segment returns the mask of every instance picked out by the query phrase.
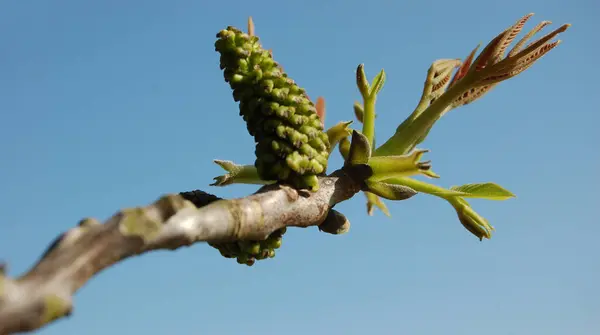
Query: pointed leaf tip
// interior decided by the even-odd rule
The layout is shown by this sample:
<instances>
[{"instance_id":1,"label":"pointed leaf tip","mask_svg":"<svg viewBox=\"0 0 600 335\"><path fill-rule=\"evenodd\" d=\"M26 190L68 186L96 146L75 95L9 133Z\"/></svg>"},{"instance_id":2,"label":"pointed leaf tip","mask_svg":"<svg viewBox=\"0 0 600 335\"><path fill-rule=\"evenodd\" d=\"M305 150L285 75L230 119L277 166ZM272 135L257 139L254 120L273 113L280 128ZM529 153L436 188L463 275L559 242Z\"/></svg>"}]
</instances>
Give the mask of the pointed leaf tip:
<instances>
[{"instance_id":1,"label":"pointed leaf tip","mask_svg":"<svg viewBox=\"0 0 600 335\"><path fill-rule=\"evenodd\" d=\"M467 198L478 198L492 200L505 200L516 197L514 194L497 184L490 182L485 183L479 183L467 184L459 186L454 186L450 188L450 190L459 192L464 193L460 196Z\"/></svg>"},{"instance_id":2,"label":"pointed leaf tip","mask_svg":"<svg viewBox=\"0 0 600 335\"><path fill-rule=\"evenodd\" d=\"M385 203L384 203L380 197L373 193L368 192L364 192L365 195L367 199L367 215L372 216L375 209L375 208L379 208L387 217L391 217L391 214Z\"/></svg>"},{"instance_id":3,"label":"pointed leaf tip","mask_svg":"<svg viewBox=\"0 0 600 335\"><path fill-rule=\"evenodd\" d=\"M346 138L351 135L351 131L350 131L349 127L354 121L349 121L343 122L343 121L331 127L326 131L329 141L330 147L330 151L334 149L335 145L337 145L341 140Z\"/></svg>"}]
</instances>

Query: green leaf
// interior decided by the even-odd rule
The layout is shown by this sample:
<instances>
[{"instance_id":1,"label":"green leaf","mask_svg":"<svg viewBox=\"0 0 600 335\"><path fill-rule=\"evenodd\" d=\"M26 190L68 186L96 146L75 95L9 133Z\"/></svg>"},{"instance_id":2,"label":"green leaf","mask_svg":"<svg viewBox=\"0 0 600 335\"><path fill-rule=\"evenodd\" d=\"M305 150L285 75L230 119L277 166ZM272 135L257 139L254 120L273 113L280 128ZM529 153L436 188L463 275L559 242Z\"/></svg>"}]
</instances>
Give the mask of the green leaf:
<instances>
[{"instance_id":1,"label":"green leaf","mask_svg":"<svg viewBox=\"0 0 600 335\"><path fill-rule=\"evenodd\" d=\"M402 185L412 188L421 193L424 193L446 199L452 197L459 197L464 195L464 193L447 189L436 185L419 180L407 177L397 177L395 178L391 178L384 180L386 183Z\"/></svg>"},{"instance_id":2,"label":"green leaf","mask_svg":"<svg viewBox=\"0 0 600 335\"><path fill-rule=\"evenodd\" d=\"M390 184L381 182L366 180L365 182L367 189L365 190L384 198L390 200L405 200L410 198L417 194L417 192L411 188L407 186L402 185Z\"/></svg>"},{"instance_id":3,"label":"green leaf","mask_svg":"<svg viewBox=\"0 0 600 335\"><path fill-rule=\"evenodd\" d=\"M215 182L209 185L212 186L224 186L234 184L249 184L264 185L273 183L276 181L271 181L263 180L259 177L257 169L254 165L239 165L231 161L217 160L213 161L229 173L212 178Z\"/></svg>"},{"instance_id":4,"label":"green leaf","mask_svg":"<svg viewBox=\"0 0 600 335\"><path fill-rule=\"evenodd\" d=\"M370 86L366 78L366 75L364 69L364 64L359 64L356 73L356 78L357 86L360 92L363 97L368 97L370 89Z\"/></svg>"},{"instance_id":5,"label":"green leaf","mask_svg":"<svg viewBox=\"0 0 600 335\"><path fill-rule=\"evenodd\" d=\"M340 122L334 126L330 127L326 132L329 140L330 148L330 153L336 145L343 139L351 135L351 131L349 127L354 121L348 121L346 122Z\"/></svg>"},{"instance_id":6,"label":"green leaf","mask_svg":"<svg viewBox=\"0 0 600 335\"><path fill-rule=\"evenodd\" d=\"M367 164L371 155L371 148L368 140L366 136L356 130L353 130L351 143L348 157L347 161L350 165L363 164Z\"/></svg>"},{"instance_id":7,"label":"green leaf","mask_svg":"<svg viewBox=\"0 0 600 335\"><path fill-rule=\"evenodd\" d=\"M429 152L426 150L414 150L411 154L395 156L379 156L371 157L368 164L373 170L374 175L372 179L377 181L390 179L391 178L403 177L420 174L433 178L438 178L440 177L431 170L431 165L430 161L422 162L420 160L424 153Z\"/></svg>"},{"instance_id":8,"label":"green leaf","mask_svg":"<svg viewBox=\"0 0 600 335\"><path fill-rule=\"evenodd\" d=\"M471 198L478 198L492 200L506 200L515 197L515 195L509 191L494 183L489 182L487 183L481 183L467 184L459 186L454 186L450 188L450 190L462 193L461 196Z\"/></svg>"},{"instance_id":9,"label":"green leaf","mask_svg":"<svg viewBox=\"0 0 600 335\"><path fill-rule=\"evenodd\" d=\"M391 214L388 209L384 202L382 201L380 197L375 194L368 192L364 192L365 195L367 199L367 212L369 216L372 216L374 211L375 207L379 208L386 216L391 217Z\"/></svg>"},{"instance_id":10,"label":"green leaf","mask_svg":"<svg viewBox=\"0 0 600 335\"><path fill-rule=\"evenodd\" d=\"M375 77L373 80L370 91L369 92L369 97L371 98L375 98L377 94L378 94L383 87L386 79L386 75L384 70L382 69Z\"/></svg>"}]
</instances>

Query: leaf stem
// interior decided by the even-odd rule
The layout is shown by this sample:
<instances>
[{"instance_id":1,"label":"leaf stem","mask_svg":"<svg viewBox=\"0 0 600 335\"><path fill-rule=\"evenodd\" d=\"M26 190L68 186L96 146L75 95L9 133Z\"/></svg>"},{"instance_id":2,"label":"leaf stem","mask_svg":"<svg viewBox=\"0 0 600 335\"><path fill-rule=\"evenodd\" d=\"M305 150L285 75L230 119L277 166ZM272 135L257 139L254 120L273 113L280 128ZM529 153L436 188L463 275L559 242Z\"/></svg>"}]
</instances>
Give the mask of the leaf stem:
<instances>
[{"instance_id":1,"label":"leaf stem","mask_svg":"<svg viewBox=\"0 0 600 335\"><path fill-rule=\"evenodd\" d=\"M364 102L363 106L364 110L363 121L363 127L362 132L367 138L370 146L373 147L374 136L375 120L375 107L376 97L372 96L373 97L364 97Z\"/></svg>"},{"instance_id":2,"label":"leaf stem","mask_svg":"<svg viewBox=\"0 0 600 335\"><path fill-rule=\"evenodd\" d=\"M407 177L396 177L394 178L386 179L385 182L389 183L402 185L407 186L421 193L424 193L439 197L449 201L457 195L452 195L452 191L436 185Z\"/></svg>"},{"instance_id":3,"label":"leaf stem","mask_svg":"<svg viewBox=\"0 0 600 335\"><path fill-rule=\"evenodd\" d=\"M383 144L374 151L374 156L381 156L399 154L403 154L413 148L422 141L429 130L434 124L443 114L451 103L459 97L465 92L472 88L472 81L467 77L464 78L451 87L438 98L409 124L404 126L402 131L398 131ZM365 115L367 109L365 107Z\"/></svg>"}]
</instances>

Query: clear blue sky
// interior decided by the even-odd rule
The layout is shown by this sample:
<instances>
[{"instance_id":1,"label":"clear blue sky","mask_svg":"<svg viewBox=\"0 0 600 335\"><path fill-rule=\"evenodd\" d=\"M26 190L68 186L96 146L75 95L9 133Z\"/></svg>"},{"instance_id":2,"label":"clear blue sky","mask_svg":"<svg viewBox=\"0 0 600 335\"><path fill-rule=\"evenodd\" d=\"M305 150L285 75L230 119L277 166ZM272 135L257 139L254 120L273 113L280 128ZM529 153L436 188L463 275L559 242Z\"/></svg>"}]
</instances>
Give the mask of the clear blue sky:
<instances>
[{"instance_id":1,"label":"clear blue sky","mask_svg":"<svg viewBox=\"0 0 600 335\"><path fill-rule=\"evenodd\" d=\"M315 229L289 231L276 258L249 268L221 257L217 251L203 244L173 252L158 252L128 260L94 278L76 295L74 316L45 328L40 334L296 334L548 334L600 334L600 270L597 217L600 162L597 95L600 72L597 65L600 6L592 0L444 1L138 1L2 1L0 5L0 258L9 262L11 276L24 272L59 232L67 230L84 217L106 218L122 207L148 204L162 194L199 188L226 197L242 196L254 190L251 186L216 188L207 186L221 171L211 159L231 159L243 164L254 162L253 144L222 76L213 45L217 31L229 25L245 28L247 16L254 16L258 35L288 72L314 98L322 94L327 100L327 125L353 118L352 104L358 97L353 77L357 64L365 63L369 77L384 67L389 77L378 102L377 134L381 144L417 103L429 64L439 58L464 58L477 43L486 42L526 13L536 12L527 29L544 19L555 22L547 31L567 22L574 26L562 36L564 43L519 77L501 84L482 100L450 113L439 122L425 144L443 186L494 180L519 196L506 202L472 201L473 206L498 229L492 240L480 242L460 225L451 206L440 199L419 195L403 203L387 203L394 217L388 219L380 212L368 218L362 194L338 207L354 223L349 234L337 237L318 233ZM336 153L331 168L341 163Z\"/></svg>"}]
</instances>

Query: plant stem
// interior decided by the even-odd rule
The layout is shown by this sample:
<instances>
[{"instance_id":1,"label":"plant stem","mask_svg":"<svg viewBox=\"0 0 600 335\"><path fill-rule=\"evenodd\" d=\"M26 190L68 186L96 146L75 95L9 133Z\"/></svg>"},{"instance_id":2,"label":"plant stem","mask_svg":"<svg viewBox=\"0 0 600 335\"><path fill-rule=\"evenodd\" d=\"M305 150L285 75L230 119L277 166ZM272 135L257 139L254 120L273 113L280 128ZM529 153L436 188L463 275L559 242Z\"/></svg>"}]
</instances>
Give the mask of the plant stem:
<instances>
[{"instance_id":1,"label":"plant stem","mask_svg":"<svg viewBox=\"0 0 600 335\"><path fill-rule=\"evenodd\" d=\"M407 126L403 127L402 131L398 131L376 150L373 155L376 156L402 154L409 150L422 141L422 138L452 103L455 100L468 90L472 88L472 81L465 77L445 92L418 116ZM365 107L365 118L367 113Z\"/></svg>"},{"instance_id":2,"label":"plant stem","mask_svg":"<svg viewBox=\"0 0 600 335\"><path fill-rule=\"evenodd\" d=\"M363 108L364 108L363 123L363 128L362 132L365 137L367 137L370 146L373 146L374 135L375 121L375 107L376 97L363 97L364 101Z\"/></svg>"}]
</instances>

